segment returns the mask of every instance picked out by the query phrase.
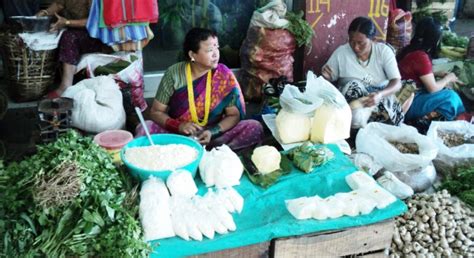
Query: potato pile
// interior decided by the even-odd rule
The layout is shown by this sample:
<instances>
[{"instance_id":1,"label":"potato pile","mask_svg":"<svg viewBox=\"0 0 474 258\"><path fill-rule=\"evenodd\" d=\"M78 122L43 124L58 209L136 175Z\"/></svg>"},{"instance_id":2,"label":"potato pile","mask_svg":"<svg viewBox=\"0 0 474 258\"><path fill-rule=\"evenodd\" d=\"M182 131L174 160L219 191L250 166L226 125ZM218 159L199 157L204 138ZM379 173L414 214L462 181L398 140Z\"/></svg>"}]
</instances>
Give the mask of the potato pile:
<instances>
[{"instance_id":1,"label":"potato pile","mask_svg":"<svg viewBox=\"0 0 474 258\"><path fill-rule=\"evenodd\" d=\"M432 194L418 194L413 196L407 203L409 210L402 216L397 217L396 222L396 228L390 251L390 257L467 257L474 253L474 212L462 204L458 199L452 198L450 194L445 190Z\"/></svg>"}]
</instances>

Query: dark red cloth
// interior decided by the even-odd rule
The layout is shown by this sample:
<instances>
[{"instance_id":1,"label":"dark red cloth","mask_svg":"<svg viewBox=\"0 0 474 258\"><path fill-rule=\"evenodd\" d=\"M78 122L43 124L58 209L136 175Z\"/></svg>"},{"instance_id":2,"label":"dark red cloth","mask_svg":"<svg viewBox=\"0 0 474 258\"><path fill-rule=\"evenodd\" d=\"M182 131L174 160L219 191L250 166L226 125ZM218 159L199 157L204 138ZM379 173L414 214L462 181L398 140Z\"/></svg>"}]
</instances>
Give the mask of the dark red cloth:
<instances>
[{"instance_id":1,"label":"dark red cloth","mask_svg":"<svg viewBox=\"0 0 474 258\"><path fill-rule=\"evenodd\" d=\"M404 80L412 79L417 83L418 87L422 87L422 83L420 77L428 74L433 72L432 69L432 63L427 53L423 51L419 50L418 51L414 51L408 54L401 60L398 63L399 70L402 78Z\"/></svg>"},{"instance_id":2,"label":"dark red cloth","mask_svg":"<svg viewBox=\"0 0 474 258\"><path fill-rule=\"evenodd\" d=\"M103 12L104 20L105 24L109 27L118 27L122 25L126 25L128 23L146 22L155 23L158 21L158 2L155 0L103 0Z\"/></svg>"},{"instance_id":3,"label":"dark red cloth","mask_svg":"<svg viewBox=\"0 0 474 258\"><path fill-rule=\"evenodd\" d=\"M83 54L97 52L101 52L104 46L100 40L92 38L88 34L87 30L83 29L67 29L62 35L59 44L59 61L69 64L76 65L79 63L80 59Z\"/></svg>"}]
</instances>

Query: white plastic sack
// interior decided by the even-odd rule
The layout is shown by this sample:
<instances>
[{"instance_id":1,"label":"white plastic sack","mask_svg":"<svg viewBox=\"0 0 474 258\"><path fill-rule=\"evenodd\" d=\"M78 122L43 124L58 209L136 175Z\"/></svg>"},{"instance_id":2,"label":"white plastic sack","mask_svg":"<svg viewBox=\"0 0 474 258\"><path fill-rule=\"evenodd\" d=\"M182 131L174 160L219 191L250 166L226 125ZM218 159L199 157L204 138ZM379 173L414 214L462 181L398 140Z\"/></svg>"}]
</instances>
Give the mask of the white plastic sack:
<instances>
[{"instance_id":1,"label":"white plastic sack","mask_svg":"<svg viewBox=\"0 0 474 258\"><path fill-rule=\"evenodd\" d=\"M131 85L132 104L139 107L143 111L147 108L147 104L144 95L143 61L142 53L139 51L134 53L122 52L117 52L113 55L98 53L86 54L82 56L80 61L76 68L76 73L84 69L86 69L87 76L91 78L95 77L94 71L99 66L104 66L110 63L121 61L127 61L131 63L129 66L115 74L110 75L114 79L125 83Z\"/></svg>"},{"instance_id":2,"label":"white plastic sack","mask_svg":"<svg viewBox=\"0 0 474 258\"><path fill-rule=\"evenodd\" d=\"M288 25L289 21L284 18L286 14L287 8L285 3L281 0L273 0L263 7L255 11L252 16L249 27L253 27L254 26L258 27L275 29L284 28Z\"/></svg>"},{"instance_id":3,"label":"white plastic sack","mask_svg":"<svg viewBox=\"0 0 474 258\"><path fill-rule=\"evenodd\" d=\"M72 125L80 129L88 132L97 133L107 130L121 129L125 124L126 116L122 101L122 94L119 87L112 78L105 76L101 76L83 80L76 84L67 88L62 96L74 99L74 106L72 110Z\"/></svg>"},{"instance_id":4,"label":"white plastic sack","mask_svg":"<svg viewBox=\"0 0 474 258\"><path fill-rule=\"evenodd\" d=\"M240 179L243 172L243 164L239 158L226 144L215 148L208 152L205 152L199 164L199 171L201 178L207 187L215 186L219 188L228 187L240 184Z\"/></svg>"},{"instance_id":5,"label":"white plastic sack","mask_svg":"<svg viewBox=\"0 0 474 258\"><path fill-rule=\"evenodd\" d=\"M430 126L427 135L435 144L439 149L438 154L434 161L438 170L437 164L442 165L442 168L449 169L467 164L474 164L474 144L468 144L468 143L457 146L451 147L446 146L443 141L438 135L439 132L445 132L456 133L465 135L465 138L469 138L474 137L474 124L469 123L466 121L457 121L443 122L433 121Z\"/></svg>"},{"instance_id":6,"label":"white plastic sack","mask_svg":"<svg viewBox=\"0 0 474 258\"><path fill-rule=\"evenodd\" d=\"M386 169L392 172L403 171L407 171L427 166L437 155L438 149L431 139L423 135L419 134L417 130L413 127L402 124L401 126L394 126L376 122L372 122L365 127L360 129L356 137L356 147L357 151L369 154L376 160ZM416 143L418 146L419 154L403 154L388 141L395 141L405 143Z\"/></svg>"},{"instance_id":7,"label":"white plastic sack","mask_svg":"<svg viewBox=\"0 0 474 258\"><path fill-rule=\"evenodd\" d=\"M303 93L295 86L287 84L279 98L282 109L291 113L308 115L308 118L312 116L314 111L323 103L323 99L322 99L317 96L317 92L314 87L308 88Z\"/></svg>"},{"instance_id":8,"label":"white plastic sack","mask_svg":"<svg viewBox=\"0 0 474 258\"><path fill-rule=\"evenodd\" d=\"M310 96L315 96L315 97L323 99L324 104L329 105L333 105L339 108L343 108L348 104L341 92L333 85L329 81L325 80L323 76L317 77L312 71L308 71L307 75L306 90Z\"/></svg>"}]
</instances>

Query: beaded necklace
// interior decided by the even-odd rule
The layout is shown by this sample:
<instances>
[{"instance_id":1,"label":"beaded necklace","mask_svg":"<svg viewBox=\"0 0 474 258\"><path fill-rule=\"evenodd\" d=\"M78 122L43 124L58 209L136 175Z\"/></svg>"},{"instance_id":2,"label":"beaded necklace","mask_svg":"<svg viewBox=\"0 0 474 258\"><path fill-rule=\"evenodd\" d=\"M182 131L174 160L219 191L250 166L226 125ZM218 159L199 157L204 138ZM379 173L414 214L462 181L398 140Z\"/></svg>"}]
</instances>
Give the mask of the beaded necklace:
<instances>
[{"instance_id":1,"label":"beaded necklace","mask_svg":"<svg viewBox=\"0 0 474 258\"><path fill-rule=\"evenodd\" d=\"M197 124L201 126L207 125L209 116L211 100L211 86L212 74L210 69L207 74L205 98L205 107L203 120L199 121L197 114L194 96L194 90L192 81L191 66L189 62L186 66L186 77L187 83L188 99L190 112L192 121Z\"/></svg>"}]
</instances>

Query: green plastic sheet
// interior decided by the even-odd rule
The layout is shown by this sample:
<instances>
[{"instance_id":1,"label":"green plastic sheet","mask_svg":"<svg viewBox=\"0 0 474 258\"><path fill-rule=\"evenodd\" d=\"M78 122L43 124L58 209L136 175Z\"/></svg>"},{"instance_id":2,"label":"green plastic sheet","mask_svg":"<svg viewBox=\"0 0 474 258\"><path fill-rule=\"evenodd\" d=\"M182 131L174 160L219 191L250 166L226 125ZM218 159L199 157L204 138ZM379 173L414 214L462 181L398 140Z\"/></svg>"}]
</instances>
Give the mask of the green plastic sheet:
<instances>
[{"instance_id":1,"label":"green plastic sheet","mask_svg":"<svg viewBox=\"0 0 474 258\"><path fill-rule=\"evenodd\" d=\"M234 187L245 199L243 211L239 214L235 213L232 214L237 227L236 231L223 235L216 234L216 237L212 240L206 238L202 241L186 241L177 237L152 241L153 252L150 257L177 257L200 254L245 246L268 241L275 238L295 236L323 231L340 229L371 224L397 216L406 211L406 205L399 200L382 210L376 209L368 215L353 217L344 216L339 218L319 221L311 219L307 220L297 220L286 209L285 200L308 196L318 195L322 197L326 197L341 192L347 192L352 191L345 181L345 176L357 170L350 160L334 145L327 145L336 154L334 159L319 167L309 174L300 171L293 167L292 172L282 177L273 185L266 189L262 188L251 183L245 174L242 176L240 185ZM207 187L196 177L199 190L198 194L202 195L207 192Z\"/></svg>"}]
</instances>

